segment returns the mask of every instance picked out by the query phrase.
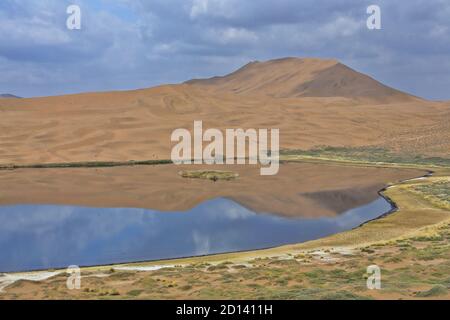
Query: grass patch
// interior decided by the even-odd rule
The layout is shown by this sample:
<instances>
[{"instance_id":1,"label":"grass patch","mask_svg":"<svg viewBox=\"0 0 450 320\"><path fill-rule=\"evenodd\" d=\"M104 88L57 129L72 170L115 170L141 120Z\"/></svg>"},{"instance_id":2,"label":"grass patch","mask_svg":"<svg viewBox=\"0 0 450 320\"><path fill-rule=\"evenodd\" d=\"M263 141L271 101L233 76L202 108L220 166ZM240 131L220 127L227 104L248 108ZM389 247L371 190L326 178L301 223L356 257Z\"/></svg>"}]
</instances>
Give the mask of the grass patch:
<instances>
[{"instance_id":1,"label":"grass patch","mask_svg":"<svg viewBox=\"0 0 450 320\"><path fill-rule=\"evenodd\" d=\"M142 294L143 290L132 290L128 292L127 295L133 297L137 297Z\"/></svg>"},{"instance_id":2,"label":"grass patch","mask_svg":"<svg viewBox=\"0 0 450 320\"><path fill-rule=\"evenodd\" d=\"M180 287L180 290L184 291L188 291L192 289L192 286L190 285L184 285Z\"/></svg>"},{"instance_id":3,"label":"grass patch","mask_svg":"<svg viewBox=\"0 0 450 320\"><path fill-rule=\"evenodd\" d=\"M205 170L187 170L185 171L181 171L180 170L179 175L184 178L197 179L204 179L213 181L217 181L222 180L227 181L236 179L239 175L236 173L231 172L227 171Z\"/></svg>"},{"instance_id":4,"label":"grass patch","mask_svg":"<svg viewBox=\"0 0 450 320\"><path fill-rule=\"evenodd\" d=\"M371 300L371 298L363 296L360 296L344 290L345 291L340 291L326 294L321 297L322 300Z\"/></svg>"},{"instance_id":5,"label":"grass patch","mask_svg":"<svg viewBox=\"0 0 450 320\"><path fill-rule=\"evenodd\" d=\"M425 297L423 298L429 297L433 297L440 296L448 294L448 290L445 286L441 285L435 285L435 286L430 289L430 290L417 293L416 296L419 297Z\"/></svg>"},{"instance_id":6,"label":"grass patch","mask_svg":"<svg viewBox=\"0 0 450 320\"><path fill-rule=\"evenodd\" d=\"M362 252L369 254L374 254L375 252L375 250L368 248L362 248L361 251Z\"/></svg>"},{"instance_id":7,"label":"grass patch","mask_svg":"<svg viewBox=\"0 0 450 320\"><path fill-rule=\"evenodd\" d=\"M232 268L238 270L247 269L247 266L243 265L235 265L233 266L232 267Z\"/></svg>"},{"instance_id":8,"label":"grass patch","mask_svg":"<svg viewBox=\"0 0 450 320\"><path fill-rule=\"evenodd\" d=\"M219 264L221 265L212 266L208 267L207 270L208 271L213 271L224 270L228 270L228 266L227 265Z\"/></svg>"},{"instance_id":9,"label":"grass patch","mask_svg":"<svg viewBox=\"0 0 450 320\"><path fill-rule=\"evenodd\" d=\"M421 196L430 202L434 205L441 208L450 210L450 180L439 180L432 183L415 185L411 187L411 191Z\"/></svg>"},{"instance_id":10,"label":"grass patch","mask_svg":"<svg viewBox=\"0 0 450 320\"><path fill-rule=\"evenodd\" d=\"M421 165L429 165L445 167L450 167L450 159L437 157L425 157L421 155L400 154L392 152L384 148L368 146L366 147L341 147L319 146L309 150L283 150L279 153L283 156L298 156L336 160L368 162L377 163L410 164Z\"/></svg>"},{"instance_id":11,"label":"grass patch","mask_svg":"<svg viewBox=\"0 0 450 320\"><path fill-rule=\"evenodd\" d=\"M129 161L118 162L110 161L103 161L81 162L53 163L32 164L26 165L18 165L12 164L0 165L0 170L26 169L32 169L55 168L87 168L110 167L128 166L149 165L155 165L170 164L174 163L170 160L147 160L139 161L131 160Z\"/></svg>"}]
</instances>

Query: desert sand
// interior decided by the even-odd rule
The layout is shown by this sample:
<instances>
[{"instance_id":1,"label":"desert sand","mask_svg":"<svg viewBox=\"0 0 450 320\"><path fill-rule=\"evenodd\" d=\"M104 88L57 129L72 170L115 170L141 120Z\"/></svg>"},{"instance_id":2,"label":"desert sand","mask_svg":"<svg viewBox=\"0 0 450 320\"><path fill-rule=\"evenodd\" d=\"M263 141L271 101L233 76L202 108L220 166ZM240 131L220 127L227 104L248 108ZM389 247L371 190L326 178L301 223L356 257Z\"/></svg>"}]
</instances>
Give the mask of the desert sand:
<instances>
[{"instance_id":1,"label":"desert sand","mask_svg":"<svg viewBox=\"0 0 450 320\"><path fill-rule=\"evenodd\" d=\"M378 197L377 192L388 183L424 175L425 171L408 169L351 167L334 165L299 163L281 164L279 175L273 176L261 176L257 166L179 166L171 165L101 168L33 169L0 170L0 205L29 204L52 204L97 207L142 208L164 211L186 211L208 200L220 197L229 198L256 212L276 214L289 217L310 217L333 216L355 207L370 203ZM240 175L237 180L215 182L207 180L183 178L177 173L181 170L208 169L212 168L236 172Z\"/></svg>"},{"instance_id":2,"label":"desert sand","mask_svg":"<svg viewBox=\"0 0 450 320\"><path fill-rule=\"evenodd\" d=\"M228 76L132 91L95 93L26 99L0 99L0 164L19 164L86 161L115 161L169 159L172 146L170 136L173 130L179 128L192 129L194 120L203 120L204 128L280 128L280 146L285 149L308 149L318 145L341 146L382 146L395 151L434 156L448 156L450 148L450 102L433 102L424 100L390 88L333 60L287 58L265 62L253 62Z\"/></svg>"}]
</instances>

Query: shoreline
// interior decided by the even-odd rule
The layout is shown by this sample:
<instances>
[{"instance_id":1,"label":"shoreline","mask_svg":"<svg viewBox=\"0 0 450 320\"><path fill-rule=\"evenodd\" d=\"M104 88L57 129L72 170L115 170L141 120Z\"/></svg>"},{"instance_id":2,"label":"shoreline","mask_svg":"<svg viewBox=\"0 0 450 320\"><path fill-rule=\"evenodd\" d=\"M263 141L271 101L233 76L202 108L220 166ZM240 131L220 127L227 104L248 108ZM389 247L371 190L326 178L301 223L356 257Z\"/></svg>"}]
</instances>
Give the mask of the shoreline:
<instances>
[{"instance_id":1,"label":"shoreline","mask_svg":"<svg viewBox=\"0 0 450 320\"><path fill-rule=\"evenodd\" d=\"M4 164L0 164L0 170L33 169L52 169L75 168L106 168L121 167L144 166L165 165L174 164L172 160L166 159L157 159L153 160L138 160L116 161L90 161L68 162L33 163L25 164L16 164L12 163ZM300 162L307 163L332 164L339 165L385 168L398 168L423 169L433 173L433 171L424 168L446 169L448 167L444 165L401 162L375 162L367 161L315 156L296 155L286 154L281 154L279 158L279 164L290 163L296 163ZM244 158L245 162L250 158ZM238 160L238 158L234 158L234 160ZM193 162L195 159L191 159Z\"/></svg>"},{"instance_id":2,"label":"shoreline","mask_svg":"<svg viewBox=\"0 0 450 320\"><path fill-rule=\"evenodd\" d=\"M423 176L421 176L413 178L401 180L398 183L394 184L390 184L378 191L378 195L381 197L391 205L391 210L374 219L369 220L363 223L357 227L352 230L357 229L371 222L382 219L400 210L396 202L394 201L388 196L385 193L389 188L394 187L397 185L411 181L432 177L434 173L434 171L428 170L428 173Z\"/></svg>"},{"instance_id":3,"label":"shoreline","mask_svg":"<svg viewBox=\"0 0 450 320\"><path fill-rule=\"evenodd\" d=\"M0 165L0 170L32 169L51 169L74 168L107 168L116 167L133 166L156 165L164 165L173 164L172 160L143 160L139 161L132 160L128 161L112 161L74 162L52 163L30 164L4 164Z\"/></svg>"}]
</instances>

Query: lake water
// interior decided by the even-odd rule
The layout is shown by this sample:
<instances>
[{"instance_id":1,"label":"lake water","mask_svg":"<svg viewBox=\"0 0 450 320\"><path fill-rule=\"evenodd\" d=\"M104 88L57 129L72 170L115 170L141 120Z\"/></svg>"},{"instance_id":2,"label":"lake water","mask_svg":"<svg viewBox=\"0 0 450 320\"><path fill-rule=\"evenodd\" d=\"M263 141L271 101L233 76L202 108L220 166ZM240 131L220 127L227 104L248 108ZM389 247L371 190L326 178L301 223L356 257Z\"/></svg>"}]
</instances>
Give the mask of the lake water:
<instances>
[{"instance_id":1,"label":"lake water","mask_svg":"<svg viewBox=\"0 0 450 320\"><path fill-rule=\"evenodd\" d=\"M298 243L323 237L354 228L367 221L377 218L390 210L391 206L385 199L381 198L367 205L347 211L333 218L301 219L288 218L267 214L257 214L228 199L219 198L202 204L192 210L184 212L162 212L140 209L90 208L65 206L23 205L0 207L0 272L26 271L59 268L65 268L71 265L86 266L145 261L266 248L287 244Z\"/></svg>"}]
</instances>

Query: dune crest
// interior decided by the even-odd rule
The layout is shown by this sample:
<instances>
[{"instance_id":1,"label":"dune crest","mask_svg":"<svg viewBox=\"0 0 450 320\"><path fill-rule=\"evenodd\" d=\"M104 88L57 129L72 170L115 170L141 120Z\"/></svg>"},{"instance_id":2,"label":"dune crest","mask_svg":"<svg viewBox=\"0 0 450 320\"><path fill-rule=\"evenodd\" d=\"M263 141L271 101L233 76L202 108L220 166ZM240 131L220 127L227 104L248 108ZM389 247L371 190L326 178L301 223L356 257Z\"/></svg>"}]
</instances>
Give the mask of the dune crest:
<instances>
[{"instance_id":1,"label":"dune crest","mask_svg":"<svg viewBox=\"0 0 450 320\"><path fill-rule=\"evenodd\" d=\"M186 84L202 87L216 92L231 93L242 95L265 95L277 98L323 97L341 97L353 99L364 99L369 101L386 103L415 101L420 99L386 86L368 76L358 72L335 60L287 58L263 62L251 62L238 70L226 76L207 79L187 80Z\"/></svg>"}]
</instances>

